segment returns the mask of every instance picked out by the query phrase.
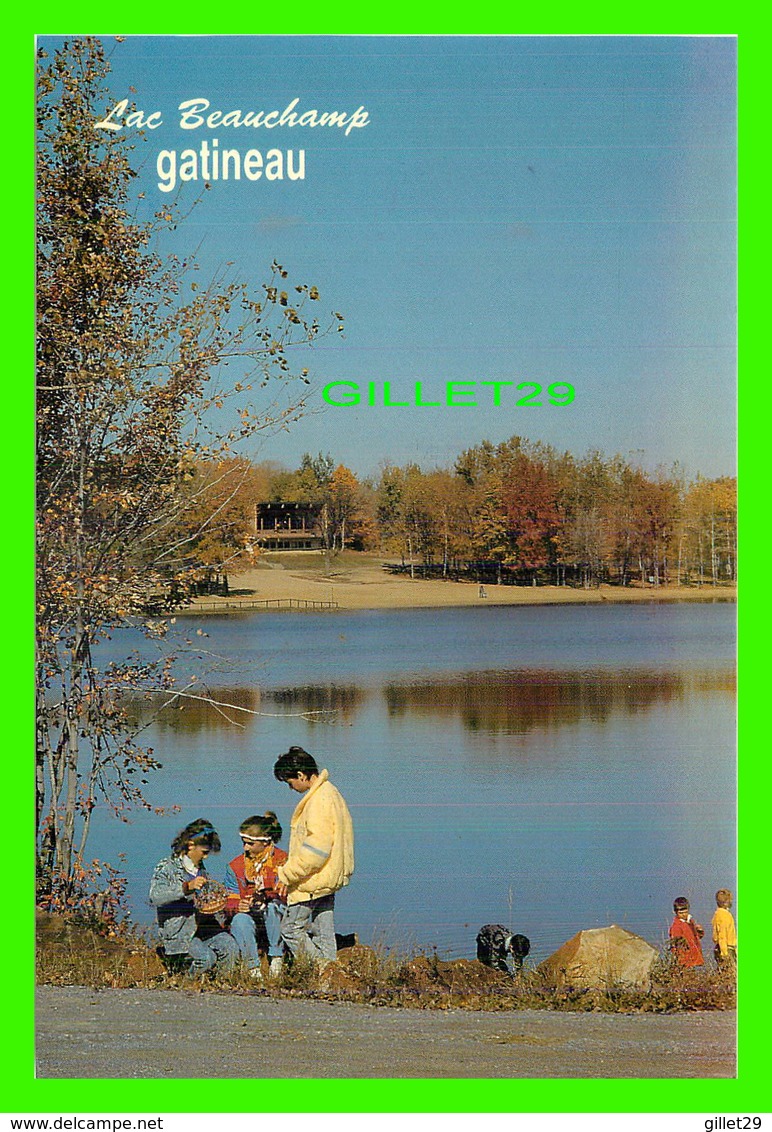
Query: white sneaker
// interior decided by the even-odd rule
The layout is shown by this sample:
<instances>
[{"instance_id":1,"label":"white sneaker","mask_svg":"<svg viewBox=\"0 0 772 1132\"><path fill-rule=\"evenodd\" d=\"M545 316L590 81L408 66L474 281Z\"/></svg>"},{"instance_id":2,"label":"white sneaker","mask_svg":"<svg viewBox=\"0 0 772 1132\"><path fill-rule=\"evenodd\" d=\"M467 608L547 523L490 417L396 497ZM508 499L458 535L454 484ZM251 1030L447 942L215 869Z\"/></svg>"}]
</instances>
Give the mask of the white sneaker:
<instances>
[{"instance_id":1,"label":"white sneaker","mask_svg":"<svg viewBox=\"0 0 772 1132\"><path fill-rule=\"evenodd\" d=\"M284 962L282 956L275 956L270 959L269 966L269 973L272 978L279 978L282 974Z\"/></svg>"},{"instance_id":2,"label":"white sneaker","mask_svg":"<svg viewBox=\"0 0 772 1132\"><path fill-rule=\"evenodd\" d=\"M249 976L253 981L258 982L263 982L263 977L262 972L260 967L254 967L249 970Z\"/></svg>"}]
</instances>

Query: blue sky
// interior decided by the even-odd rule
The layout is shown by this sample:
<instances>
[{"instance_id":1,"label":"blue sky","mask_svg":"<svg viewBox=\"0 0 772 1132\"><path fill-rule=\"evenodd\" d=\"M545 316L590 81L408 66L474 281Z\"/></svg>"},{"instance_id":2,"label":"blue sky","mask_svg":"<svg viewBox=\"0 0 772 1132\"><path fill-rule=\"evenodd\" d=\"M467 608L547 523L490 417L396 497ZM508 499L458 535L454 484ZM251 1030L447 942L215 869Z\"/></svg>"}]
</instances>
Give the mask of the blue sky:
<instances>
[{"instance_id":1,"label":"blue sky","mask_svg":"<svg viewBox=\"0 0 772 1132\"><path fill-rule=\"evenodd\" d=\"M465 446L518 434L574 451L636 452L649 468L679 460L690 474L729 475L735 465L735 40L711 37L130 37L110 48L112 93L163 115L164 124L137 143L142 188L153 206L170 198L157 189L157 151L198 147L206 131L181 131L176 108L183 99L207 97L213 109L280 110L297 97L300 109L367 109L370 121L362 130L213 129L221 147L306 149L305 180L217 182L166 245L182 255L197 247L205 272L233 260L239 275L259 286L274 256L322 292L323 303L346 314L346 335L323 343L313 362L313 413L251 454L295 466L304 451L329 451L360 474L372 474L385 461L446 465ZM324 409L319 388L329 380L391 382L396 396L411 390L416 379L435 400L448 380L570 381L577 391L571 407L518 407L506 396L498 408L487 395L477 407ZM201 196L201 181L180 188L182 203Z\"/></svg>"}]
</instances>

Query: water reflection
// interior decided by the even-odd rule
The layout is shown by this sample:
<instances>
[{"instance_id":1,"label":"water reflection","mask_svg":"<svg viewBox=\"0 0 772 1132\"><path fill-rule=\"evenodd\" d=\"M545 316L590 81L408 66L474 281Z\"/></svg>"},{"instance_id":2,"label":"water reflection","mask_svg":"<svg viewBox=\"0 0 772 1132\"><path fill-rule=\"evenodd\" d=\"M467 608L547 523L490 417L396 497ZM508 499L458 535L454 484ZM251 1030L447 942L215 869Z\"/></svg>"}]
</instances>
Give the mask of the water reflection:
<instances>
[{"instance_id":1,"label":"water reflection","mask_svg":"<svg viewBox=\"0 0 772 1132\"><path fill-rule=\"evenodd\" d=\"M183 809L162 817L138 812L127 827L103 809L94 812L92 852L106 861L125 851L132 908L142 923L151 921L146 884L155 862L182 824L205 813L222 829L225 850L212 866L218 878L238 845L237 826L246 813L274 809L287 829L296 799L272 774L275 757L294 742L304 746L329 767L355 815L357 874L340 898L340 924L369 942L385 929L392 945L408 937L453 957L473 954L475 929L485 922L510 923L532 939L532 956L543 958L579 929L620 922L657 944L670 919L673 896L687 894L700 921L710 916L718 885L735 886L734 612L730 606L671 607L575 607L393 612L300 618L270 615L206 621L209 647L220 665L205 678L202 664L190 669L186 693L214 700L180 699L159 711L165 696L133 701L131 708L164 765L153 781L153 803ZM480 865L470 882L470 858Z\"/></svg>"},{"instance_id":2,"label":"water reflection","mask_svg":"<svg viewBox=\"0 0 772 1132\"><path fill-rule=\"evenodd\" d=\"M122 705L129 719L136 725L146 725L151 722L161 731L190 734L230 730L234 727L249 728L259 716L261 701L260 689L256 687L232 686L206 687L198 685L176 695L155 694L151 696L127 695L123 698Z\"/></svg>"},{"instance_id":3,"label":"water reflection","mask_svg":"<svg viewBox=\"0 0 772 1132\"><path fill-rule=\"evenodd\" d=\"M265 701L311 717L315 715L328 715L334 723L336 718L343 722L350 723L359 709L363 706L371 693L366 689L356 685L318 684L312 685L269 690L264 693Z\"/></svg>"},{"instance_id":4,"label":"water reflection","mask_svg":"<svg viewBox=\"0 0 772 1132\"><path fill-rule=\"evenodd\" d=\"M598 670L520 670L479 672L388 682L376 687L334 683L266 689L238 686L214 687L188 692L161 705L137 699L127 702L127 711L139 722L154 718L159 728L182 733L217 731L234 727L251 730L265 714L298 715L313 721L351 725L367 705L384 706L389 718L430 717L458 720L467 731L494 734L525 735L535 730L552 730L586 721L604 725L615 715L632 716L703 693L735 693L735 678L733 670L684 671Z\"/></svg>"},{"instance_id":5,"label":"water reflection","mask_svg":"<svg viewBox=\"0 0 772 1132\"><path fill-rule=\"evenodd\" d=\"M409 715L458 718L466 730L500 734L524 735L536 729L549 730L586 720L604 724L615 714L631 716L700 692L734 690L734 673L703 673L619 671L518 671L465 674L452 679L387 684L383 691L389 713L393 717Z\"/></svg>"},{"instance_id":6,"label":"water reflection","mask_svg":"<svg viewBox=\"0 0 772 1132\"><path fill-rule=\"evenodd\" d=\"M275 713L275 709L312 720L319 719L325 722L349 722L373 692L355 685L328 684L282 688L261 692L260 687L230 686L196 686L194 690L189 687L177 694L125 695L122 705L133 725L146 725L152 722L162 730L189 734L199 732L226 730L235 726L245 730L251 730L262 716Z\"/></svg>"}]
</instances>

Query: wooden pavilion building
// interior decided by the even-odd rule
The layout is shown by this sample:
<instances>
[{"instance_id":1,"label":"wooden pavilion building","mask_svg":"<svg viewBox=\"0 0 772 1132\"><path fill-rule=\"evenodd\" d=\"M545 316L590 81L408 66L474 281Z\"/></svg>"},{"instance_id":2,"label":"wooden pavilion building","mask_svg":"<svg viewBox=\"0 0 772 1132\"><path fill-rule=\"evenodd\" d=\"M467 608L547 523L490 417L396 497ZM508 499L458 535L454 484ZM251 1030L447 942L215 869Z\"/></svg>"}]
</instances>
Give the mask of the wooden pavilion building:
<instances>
[{"instance_id":1,"label":"wooden pavilion building","mask_svg":"<svg viewBox=\"0 0 772 1132\"><path fill-rule=\"evenodd\" d=\"M267 550L318 550L322 548L323 542L318 522L319 516L318 509L309 504L286 502L258 503L255 508L255 540L259 546Z\"/></svg>"}]
</instances>

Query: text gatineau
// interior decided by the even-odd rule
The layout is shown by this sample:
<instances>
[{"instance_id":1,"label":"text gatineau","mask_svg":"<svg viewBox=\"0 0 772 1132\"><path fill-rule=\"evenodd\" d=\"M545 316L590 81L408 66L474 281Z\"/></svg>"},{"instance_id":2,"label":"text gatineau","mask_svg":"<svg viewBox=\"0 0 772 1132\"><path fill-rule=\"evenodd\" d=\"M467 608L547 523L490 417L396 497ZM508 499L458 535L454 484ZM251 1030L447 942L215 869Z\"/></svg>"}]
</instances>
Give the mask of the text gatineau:
<instances>
[{"instance_id":1,"label":"text gatineau","mask_svg":"<svg viewBox=\"0 0 772 1132\"><path fill-rule=\"evenodd\" d=\"M242 176L249 180L291 180L305 180L305 150L268 149L265 153L253 147L243 152L234 148L220 149L219 138L201 141L199 148L160 150L157 159L158 188L163 192L174 191L178 181L241 180ZM186 130L232 128L263 129L329 127L342 129L347 137L355 129L361 129L370 123L369 114L363 106L352 112L334 110L298 109L300 99L296 98L283 110L211 110L209 99L195 98L181 102L178 107L180 128ZM139 109L129 109L126 99L117 103L103 119L95 124L95 128L115 131L125 128L155 130L164 124L161 111L146 112Z\"/></svg>"}]
</instances>

